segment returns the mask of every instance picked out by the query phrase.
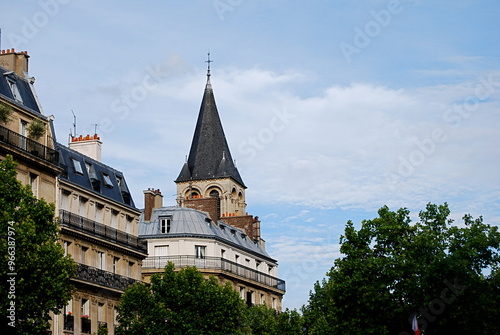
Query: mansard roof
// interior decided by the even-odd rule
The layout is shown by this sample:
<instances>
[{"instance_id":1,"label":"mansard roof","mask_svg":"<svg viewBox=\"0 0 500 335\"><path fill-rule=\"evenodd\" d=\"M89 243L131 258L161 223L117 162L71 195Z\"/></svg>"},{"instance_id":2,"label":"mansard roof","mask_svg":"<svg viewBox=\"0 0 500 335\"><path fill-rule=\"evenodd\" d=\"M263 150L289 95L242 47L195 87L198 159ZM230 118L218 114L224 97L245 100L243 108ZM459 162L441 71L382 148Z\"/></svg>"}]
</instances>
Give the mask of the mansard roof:
<instances>
[{"instance_id":1,"label":"mansard roof","mask_svg":"<svg viewBox=\"0 0 500 335\"><path fill-rule=\"evenodd\" d=\"M59 153L59 165L63 170L60 178L75 185L85 189L89 192L106 198L114 202L124 205L133 209L137 210L134 203L125 179L123 173L89 157L79 152L69 148L57 142L57 150Z\"/></svg>"},{"instance_id":2,"label":"mansard roof","mask_svg":"<svg viewBox=\"0 0 500 335\"><path fill-rule=\"evenodd\" d=\"M41 114L41 110L39 106L35 95L33 91L32 83L25 78L20 76L14 72L9 70L4 67L0 66L0 97L22 108L37 114ZM15 97L10 85L9 82L13 83L17 88L19 96Z\"/></svg>"},{"instance_id":3,"label":"mansard roof","mask_svg":"<svg viewBox=\"0 0 500 335\"><path fill-rule=\"evenodd\" d=\"M272 259L265 250L259 243L252 240L240 229L220 221L216 224L210 219L207 213L193 209L182 207L170 206L154 209L149 222L145 222L141 214L139 225L139 237L147 239L158 238L203 238L216 240L229 245L240 250L275 263L277 261ZM171 227L169 233L160 233L160 218L167 218L171 218Z\"/></svg>"},{"instance_id":4,"label":"mansard roof","mask_svg":"<svg viewBox=\"0 0 500 335\"><path fill-rule=\"evenodd\" d=\"M245 186L232 158L219 115L210 81L210 74L208 74L207 81L200 109L196 126L188 159L175 182L180 182L224 178L231 178L244 187Z\"/></svg>"}]
</instances>

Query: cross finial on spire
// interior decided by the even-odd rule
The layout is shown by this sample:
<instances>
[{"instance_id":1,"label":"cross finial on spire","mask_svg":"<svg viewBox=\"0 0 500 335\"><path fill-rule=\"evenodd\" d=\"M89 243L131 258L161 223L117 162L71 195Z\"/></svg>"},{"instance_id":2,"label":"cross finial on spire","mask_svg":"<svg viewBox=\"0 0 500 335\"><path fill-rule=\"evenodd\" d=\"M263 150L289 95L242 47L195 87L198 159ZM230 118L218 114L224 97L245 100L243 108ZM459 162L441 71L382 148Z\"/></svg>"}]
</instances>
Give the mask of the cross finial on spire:
<instances>
[{"instance_id":1,"label":"cross finial on spire","mask_svg":"<svg viewBox=\"0 0 500 335\"><path fill-rule=\"evenodd\" d=\"M208 52L208 60L204 62L207 62L208 63L207 76L208 77L210 77L211 73L210 75L210 63L213 62L210 58L210 52Z\"/></svg>"}]
</instances>

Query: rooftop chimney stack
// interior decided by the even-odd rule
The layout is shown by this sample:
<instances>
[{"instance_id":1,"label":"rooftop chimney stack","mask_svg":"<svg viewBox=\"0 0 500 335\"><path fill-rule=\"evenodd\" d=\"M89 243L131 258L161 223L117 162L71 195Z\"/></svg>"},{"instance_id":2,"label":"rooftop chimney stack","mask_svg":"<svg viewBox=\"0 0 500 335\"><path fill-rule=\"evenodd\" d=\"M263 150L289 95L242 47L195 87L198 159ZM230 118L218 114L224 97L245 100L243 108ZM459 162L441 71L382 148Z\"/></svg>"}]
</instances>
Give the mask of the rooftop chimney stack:
<instances>
[{"instance_id":1,"label":"rooftop chimney stack","mask_svg":"<svg viewBox=\"0 0 500 335\"><path fill-rule=\"evenodd\" d=\"M28 55L27 51L15 52L14 48L10 49L2 50L0 52L0 65L14 72L22 77L28 77L28 60L30 56Z\"/></svg>"},{"instance_id":2,"label":"rooftop chimney stack","mask_svg":"<svg viewBox=\"0 0 500 335\"><path fill-rule=\"evenodd\" d=\"M163 207L162 199L163 197L159 189L155 190L154 188L148 188L148 190L143 190L144 196L144 221L149 222L151 218L153 209Z\"/></svg>"},{"instance_id":3,"label":"rooftop chimney stack","mask_svg":"<svg viewBox=\"0 0 500 335\"><path fill-rule=\"evenodd\" d=\"M72 136L69 144L69 148L79 152L97 161L101 162L102 146L102 142L100 141L100 137L96 134L92 135L81 136Z\"/></svg>"}]
</instances>

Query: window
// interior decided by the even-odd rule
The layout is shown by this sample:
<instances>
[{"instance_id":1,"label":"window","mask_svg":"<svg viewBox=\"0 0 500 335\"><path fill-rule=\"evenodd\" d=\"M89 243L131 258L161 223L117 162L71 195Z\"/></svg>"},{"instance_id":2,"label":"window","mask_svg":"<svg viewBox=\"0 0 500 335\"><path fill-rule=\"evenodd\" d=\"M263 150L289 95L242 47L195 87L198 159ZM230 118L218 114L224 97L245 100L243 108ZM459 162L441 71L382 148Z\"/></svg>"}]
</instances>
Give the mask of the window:
<instances>
[{"instance_id":1,"label":"window","mask_svg":"<svg viewBox=\"0 0 500 335\"><path fill-rule=\"evenodd\" d=\"M86 316L89 317L90 315L90 307L89 300L87 299L82 298L81 302L81 313L82 317Z\"/></svg>"},{"instance_id":2,"label":"window","mask_svg":"<svg viewBox=\"0 0 500 335\"><path fill-rule=\"evenodd\" d=\"M80 197L79 200L79 215L83 217L86 217L86 206L88 199L83 197Z\"/></svg>"},{"instance_id":3,"label":"window","mask_svg":"<svg viewBox=\"0 0 500 335\"><path fill-rule=\"evenodd\" d=\"M118 274L118 269L119 271L118 266L119 259L118 257L114 257L113 260L113 273Z\"/></svg>"},{"instance_id":4,"label":"window","mask_svg":"<svg viewBox=\"0 0 500 335\"><path fill-rule=\"evenodd\" d=\"M18 88L15 80L11 78L7 78L7 81L9 85L9 87L15 100L22 103L23 101Z\"/></svg>"},{"instance_id":5,"label":"window","mask_svg":"<svg viewBox=\"0 0 500 335\"><path fill-rule=\"evenodd\" d=\"M82 264L85 264L86 260L86 253L88 250L88 248L83 246L82 245L81 252L81 257L80 259Z\"/></svg>"},{"instance_id":6,"label":"window","mask_svg":"<svg viewBox=\"0 0 500 335\"><path fill-rule=\"evenodd\" d=\"M265 295L263 294L261 294L260 303L261 305L265 305Z\"/></svg>"},{"instance_id":7,"label":"window","mask_svg":"<svg viewBox=\"0 0 500 335\"><path fill-rule=\"evenodd\" d=\"M109 174L103 173L102 174L104 182L104 184L106 187L113 188L113 185L110 177Z\"/></svg>"},{"instance_id":8,"label":"window","mask_svg":"<svg viewBox=\"0 0 500 335\"><path fill-rule=\"evenodd\" d=\"M224 260L225 256L225 250L223 249L221 249L221 258L223 258Z\"/></svg>"},{"instance_id":9,"label":"window","mask_svg":"<svg viewBox=\"0 0 500 335\"><path fill-rule=\"evenodd\" d=\"M21 136L19 140L20 140L20 142L19 144L21 149L27 150L27 143L26 139L27 133L27 127L28 123L26 121L22 120L20 120L20 134Z\"/></svg>"},{"instance_id":10,"label":"window","mask_svg":"<svg viewBox=\"0 0 500 335\"><path fill-rule=\"evenodd\" d=\"M277 308L276 303L276 298L273 297L272 300L272 308L275 309Z\"/></svg>"},{"instance_id":11,"label":"window","mask_svg":"<svg viewBox=\"0 0 500 335\"><path fill-rule=\"evenodd\" d=\"M38 175L30 172L29 175L29 183L31 187L34 197L38 198Z\"/></svg>"},{"instance_id":12,"label":"window","mask_svg":"<svg viewBox=\"0 0 500 335\"><path fill-rule=\"evenodd\" d=\"M65 210L69 210L69 198L70 192L66 191L67 190L62 190L61 195L61 209Z\"/></svg>"},{"instance_id":13,"label":"window","mask_svg":"<svg viewBox=\"0 0 500 335\"><path fill-rule=\"evenodd\" d=\"M98 303L98 322L100 322L104 321L104 303Z\"/></svg>"},{"instance_id":14,"label":"window","mask_svg":"<svg viewBox=\"0 0 500 335\"><path fill-rule=\"evenodd\" d=\"M118 211L112 209L111 212L112 212L111 219L111 227L113 228L117 228L117 221Z\"/></svg>"},{"instance_id":15,"label":"window","mask_svg":"<svg viewBox=\"0 0 500 335\"><path fill-rule=\"evenodd\" d=\"M235 255L235 262L238 263L239 257L239 255Z\"/></svg>"},{"instance_id":16,"label":"window","mask_svg":"<svg viewBox=\"0 0 500 335\"><path fill-rule=\"evenodd\" d=\"M196 258L203 259L205 258L206 254L206 247L204 246L195 246L196 256Z\"/></svg>"},{"instance_id":17,"label":"window","mask_svg":"<svg viewBox=\"0 0 500 335\"><path fill-rule=\"evenodd\" d=\"M253 307L253 292L251 291L247 291L246 298L246 302L247 306L251 307L252 305Z\"/></svg>"},{"instance_id":18,"label":"window","mask_svg":"<svg viewBox=\"0 0 500 335\"><path fill-rule=\"evenodd\" d=\"M96 203L96 206L95 221L99 223L102 223L102 215L103 205Z\"/></svg>"},{"instance_id":19,"label":"window","mask_svg":"<svg viewBox=\"0 0 500 335\"><path fill-rule=\"evenodd\" d=\"M132 262L128 262L128 271L127 273L128 277L133 277L133 273L134 265L136 263Z\"/></svg>"},{"instance_id":20,"label":"window","mask_svg":"<svg viewBox=\"0 0 500 335\"><path fill-rule=\"evenodd\" d=\"M154 256L168 256L168 245L159 245L154 247Z\"/></svg>"},{"instance_id":21,"label":"window","mask_svg":"<svg viewBox=\"0 0 500 335\"><path fill-rule=\"evenodd\" d=\"M104 270L106 269L105 264L105 260L106 254L103 252L99 252L98 250L98 263L97 265L98 269Z\"/></svg>"},{"instance_id":22,"label":"window","mask_svg":"<svg viewBox=\"0 0 500 335\"><path fill-rule=\"evenodd\" d=\"M75 158L71 158L71 159L75 172L79 174L83 175L83 169L80 161L79 161Z\"/></svg>"},{"instance_id":23,"label":"window","mask_svg":"<svg viewBox=\"0 0 500 335\"><path fill-rule=\"evenodd\" d=\"M162 234L167 233L169 233L171 229L171 219L169 218L161 218L160 221L160 230Z\"/></svg>"},{"instance_id":24,"label":"window","mask_svg":"<svg viewBox=\"0 0 500 335\"><path fill-rule=\"evenodd\" d=\"M66 256L70 254L70 248L71 242L67 241L64 241L63 244L64 251L64 255Z\"/></svg>"}]
</instances>

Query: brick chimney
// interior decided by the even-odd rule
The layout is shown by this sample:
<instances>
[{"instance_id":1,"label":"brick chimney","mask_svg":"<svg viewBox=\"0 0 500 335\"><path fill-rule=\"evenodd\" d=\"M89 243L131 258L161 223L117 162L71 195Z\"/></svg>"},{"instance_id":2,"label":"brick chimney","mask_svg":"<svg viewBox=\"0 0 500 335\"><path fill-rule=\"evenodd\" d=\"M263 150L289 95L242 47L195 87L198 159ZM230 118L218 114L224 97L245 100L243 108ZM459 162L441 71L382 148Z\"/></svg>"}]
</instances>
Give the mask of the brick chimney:
<instances>
[{"instance_id":1,"label":"brick chimney","mask_svg":"<svg viewBox=\"0 0 500 335\"><path fill-rule=\"evenodd\" d=\"M150 221L153 209L157 208L161 208L163 206L162 201L163 196L162 195L159 189L156 190L152 188L148 188L148 190L143 190L144 196L144 221L148 222Z\"/></svg>"},{"instance_id":2,"label":"brick chimney","mask_svg":"<svg viewBox=\"0 0 500 335\"><path fill-rule=\"evenodd\" d=\"M0 50L0 65L10 70L15 72L17 74L22 77L26 77L28 72L28 60L30 56L28 55L27 51L15 52L14 48L12 49Z\"/></svg>"},{"instance_id":3,"label":"brick chimney","mask_svg":"<svg viewBox=\"0 0 500 335\"><path fill-rule=\"evenodd\" d=\"M96 134L92 135L81 136L72 136L70 140L69 147L74 150L79 152L97 161L101 162L102 146L102 142L100 141L100 137Z\"/></svg>"}]
</instances>

